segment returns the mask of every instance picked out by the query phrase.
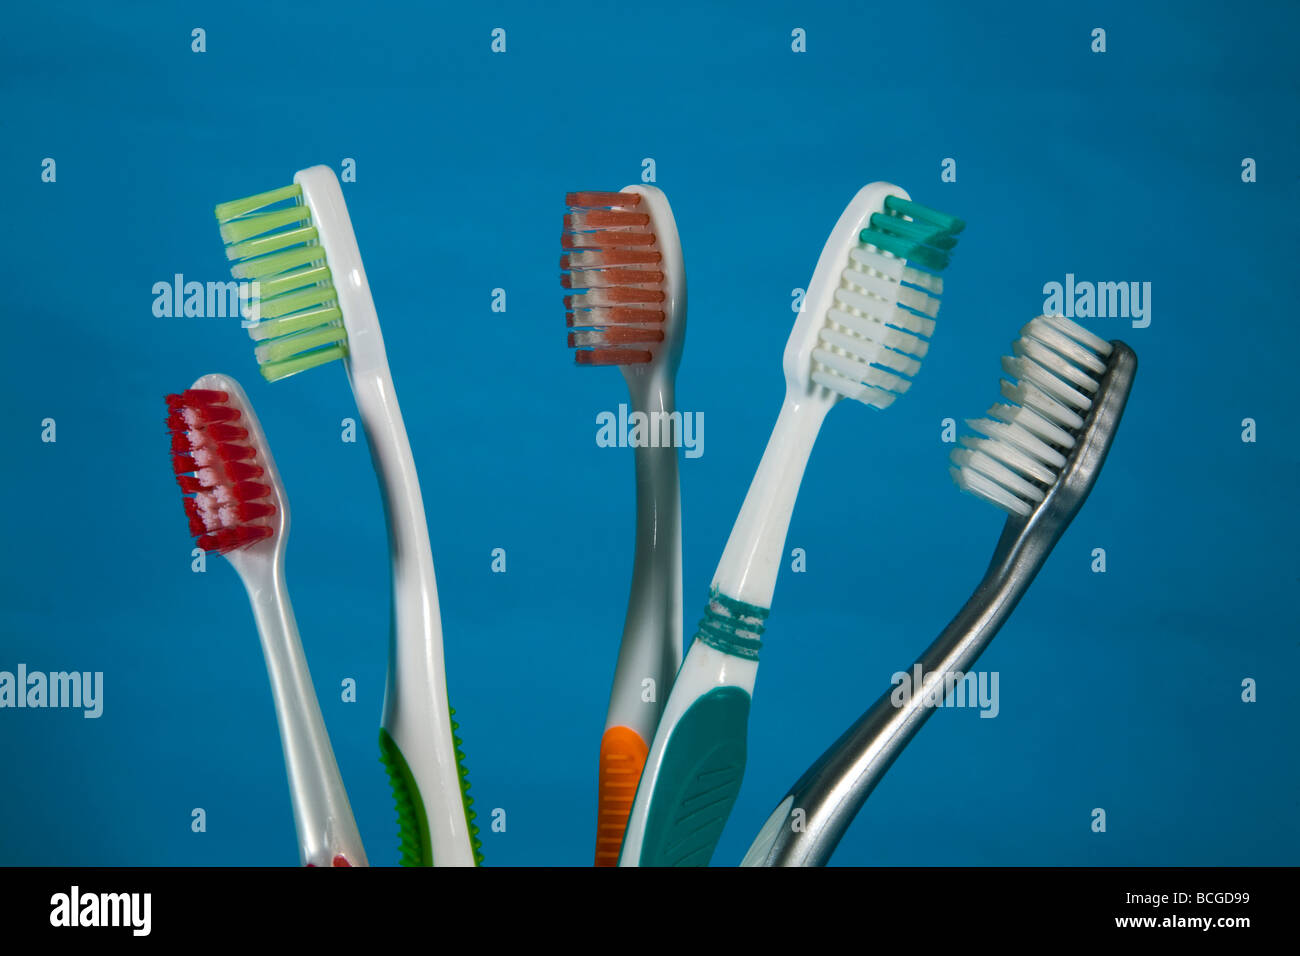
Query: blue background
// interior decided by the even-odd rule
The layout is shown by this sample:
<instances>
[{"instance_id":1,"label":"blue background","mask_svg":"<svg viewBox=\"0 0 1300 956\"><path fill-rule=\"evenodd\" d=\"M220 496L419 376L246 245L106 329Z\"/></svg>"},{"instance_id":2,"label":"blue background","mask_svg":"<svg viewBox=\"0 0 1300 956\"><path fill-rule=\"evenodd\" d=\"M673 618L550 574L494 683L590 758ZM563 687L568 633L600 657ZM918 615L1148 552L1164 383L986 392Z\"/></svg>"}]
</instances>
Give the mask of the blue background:
<instances>
[{"instance_id":1,"label":"blue background","mask_svg":"<svg viewBox=\"0 0 1300 956\"><path fill-rule=\"evenodd\" d=\"M589 864L593 845L595 759L627 593L634 515L631 452L595 446L595 415L627 398L617 372L576 370L566 347L557 270L564 191L624 187L652 156L682 233L692 300L678 406L705 414L705 456L682 463L688 629L692 624L779 405L792 289L806 285L827 231L860 185L882 178L967 221L929 357L910 393L885 413L846 403L827 419L786 545L806 549L809 570L780 579L755 701L746 782L713 862L734 865L789 783L915 658L971 592L997 539L1002 514L952 487L939 422L979 415L997 397L998 359L1056 280L1151 281L1151 327L1097 318L1094 330L1130 342L1142 361L1129 410L1098 489L979 668L1000 672L1001 714L940 710L882 783L834 859L839 864L1296 864L1296 415L1296 5L1093 3L1085 6L926 4L583 5L301 4L230 3L187 6L24 4L8 11L0 46L0 197L7 356L0 427L5 448L0 669L104 671L105 712L0 710L0 862L14 864L296 864L296 847L261 648L236 575L217 557L197 576L167 457L162 396L213 370L235 374L251 392L291 495L288 580L324 711L372 862L396 863L395 814L375 746L386 655L388 574L379 496L364 442L342 444L339 421L356 413L338 364L270 386L260 380L247 337L231 320L153 317L154 282L228 278L211 206L287 183L298 168L355 158L358 177L344 189L365 257L422 480L439 579L452 701L461 714L477 810L505 809L506 832L484 831L487 864ZM508 53L489 52L491 28L508 30ZM942 158L957 158L958 182L940 182ZM207 29L207 53L191 53L191 28ZM489 572L495 547L508 550L508 573ZM1242 157L1258 161L1258 183L1241 182ZM355 705L338 699L344 677L359 682ZM807 53L790 52L792 28L807 30ZM40 181L42 158L57 159L57 183ZM1107 549L1107 573L1089 571L1094 547ZM1245 677L1258 680L1258 703L1240 702ZM57 419L57 444L39 441L45 417ZM190 832L193 807L207 810L207 833ZM1092 808L1108 811L1106 834L1090 831ZM1244 417L1258 420L1258 442L1240 441ZM1107 29L1107 53L1089 52L1096 26ZM508 312L489 311L496 287L508 290Z\"/></svg>"}]
</instances>

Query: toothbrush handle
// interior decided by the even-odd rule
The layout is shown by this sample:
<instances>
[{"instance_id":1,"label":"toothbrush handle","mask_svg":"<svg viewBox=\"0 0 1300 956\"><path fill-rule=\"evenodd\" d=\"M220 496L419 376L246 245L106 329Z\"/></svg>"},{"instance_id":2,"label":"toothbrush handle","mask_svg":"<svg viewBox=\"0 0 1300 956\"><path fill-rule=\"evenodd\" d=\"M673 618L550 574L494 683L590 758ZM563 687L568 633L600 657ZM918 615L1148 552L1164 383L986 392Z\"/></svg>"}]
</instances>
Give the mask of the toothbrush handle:
<instances>
[{"instance_id":1,"label":"toothbrush handle","mask_svg":"<svg viewBox=\"0 0 1300 956\"><path fill-rule=\"evenodd\" d=\"M417 473L391 377L386 365L363 376L354 372L352 384L381 488L388 531L393 597L388 670L382 723L381 756L389 771L401 824L402 864L408 865L473 866L478 862L476 827L472 824L461 761L447 698L439 604L431 549Z\"/></svg>"},{"instance_id":2,"label":"toothbrush handle","mask_svg":"<svg viewBox=\"0 0 1300 956\"><path fill-rule=\"evenodd\" d=\"M657 446L637 445L634 449L637 518L634 562L629 600L599 757L595 866L616 866L626 825L648 749L681 662L682 612L680 499L676 446L670 441ZM637 411L671 412L673 403L669 383L649 388L649 401L635 401Z\"/></svg>"},{"instance_id":3,"label":"toothbrush handle","mask_svg":"<svg viewBox=\"0 0 1300 956\"><path fill-rule=\"evenodd\" d=\"M747 755L747 728L751 698L766 610L746 605L714 592L675 683L649 754L634 804L620 860L622 866L704 866L709 863L739 792Z\"/></svg>"},{"instance_id":4,"label":"toothbrush handle","mask_svg":"<svg viewBox=\"0 0 1300 956\"><path fill-rule=\"evenodd\" d=\"M247 589L264 652L281 739L302 863L308 866L367 866L367 860L315 693L282 574L277 567L271 580L260 585L249 583Z\"/></svg>"},{"instance_id":5,"label":"toothbrush handle","mask_svg":"<svg viewBox=\"0 0 1300 956\"><path fill-rule=\"evenodd\" d=\"M1023 519L1008 519L992 564L974 594L916 662L909 674L922 673L922 687L911 686L899 704L897 688L886 691L800 778L768 820L741 864L749 866L824 866L875 787L933 712L929 688L942 688L948 675L964 674L988 646L1032 582L1060 532L1043 533L1026 526Z\"/></svg>"}]
</instances>

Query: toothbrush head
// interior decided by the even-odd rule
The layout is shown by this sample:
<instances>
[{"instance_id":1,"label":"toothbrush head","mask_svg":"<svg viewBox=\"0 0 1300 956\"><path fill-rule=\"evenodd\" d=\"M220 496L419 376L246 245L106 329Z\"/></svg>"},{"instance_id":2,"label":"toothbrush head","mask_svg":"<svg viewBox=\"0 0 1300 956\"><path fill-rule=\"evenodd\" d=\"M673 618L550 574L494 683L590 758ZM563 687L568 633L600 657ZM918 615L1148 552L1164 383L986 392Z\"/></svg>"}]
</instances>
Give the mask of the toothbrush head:
<instances>
[{"instance_id":1,"label":"toothbrush head","mask_svg":"<svg viewBox=\"0 0 1300 956\"><path fill-rule=\"evenodd\" d=\"M928 349L943 288L939 273L947 266L964 221L911 202L904 190L887 183L874 183L861 189L840 217L824 247L785 351L784 366L788 386L833 402L847 397L883 409L908 389Z\"/></svg>"},{"instance_id":2,"label":"toothbrush head","mask_svg":"<svg viewBox=\"0 0 1300 956\"><path fill-rule=\"evenodd\" d=\"M574 192L567 194L562 240L561 285L571 293L564 298L569 346L575 349L575 363L581 365L646 366L664 364L675 370L680 358L685 329L686 291L681 250L672 210L661 190L650 186L630 186L619 192Z\"/></svg>"},{"instance_id":3,"label":"toothbrush head","mask_svg":"<svg viewBox=\"0 0 1300 956\"><path fill-rule=\"evenodd\" d=\"M263 434L242 389L233 380L221 375L206 375L183 392L166 396L173 468L182 493L191 532L199 548L224 554L249 547L268 539L283 541L288 518L286 501Z\"/></svg>"},{"instance_id":4,"label":"toothbrush head","mask_svg":"<svg viewBox=\"0 0 1300 956\"><path fill-rule=\"evenodd\" d=\"M270 382L348 356L348 331L344 324L342 306L326 256L326 239L304 194L303 176L322 181L326 190L333 179L331 194L338 192L337 180L328 168L318 167L298 173L294 184L214 207L234 279L254 283L255 313L246 313L249 336L256 342L255 353L262 375ZM337 207L346 223L346 212L339 192Z\"/></svg>"},{"instance_id":5,"label":"toothbrush head","mask_svg":"<svg viewBox=\"0 0 1300 956\"><path fill-rule=\"evenodd\" d=\"M985 418L967 420L976 435L964 435L950 456L952 477L960 488L990 502L1014 516L1026 517L1050 501L1061 502L1070 513L1078 509L1095 481L1123 411L1136 369L1136 357L1125 343L1105 341L1079 325L1060 316L1042 316L1029 322L1013 345L1013 355L1003 358L1002 396L1010 402L992 405Z\"/></svg>"}]
</instances>

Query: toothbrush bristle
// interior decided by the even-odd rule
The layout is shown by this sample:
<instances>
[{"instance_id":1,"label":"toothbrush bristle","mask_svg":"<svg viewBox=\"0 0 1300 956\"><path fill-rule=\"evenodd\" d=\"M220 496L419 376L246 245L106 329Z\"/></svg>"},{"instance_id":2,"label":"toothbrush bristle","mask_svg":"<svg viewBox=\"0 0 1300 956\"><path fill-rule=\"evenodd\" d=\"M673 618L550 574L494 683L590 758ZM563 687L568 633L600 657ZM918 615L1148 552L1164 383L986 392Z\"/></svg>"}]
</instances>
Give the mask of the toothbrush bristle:
<instances>
[{"instance_id":1,"label":"toothbrush bristle","mask_svg":"<svg viewBox=\"0 0 1300 956\"><path fill-rule=\"evenodd\" d=\"M655 347L664 341L665 273L659 268L662 258L648 213L641 212L642 196L634 192L590 192L568 192L562 233L561 286L573 293L564 297L567 327L576 330L567 337L578 365L645 365L653 360Z\"/></svg>"},{"instance_id":2,"label":"toothbrush bristle","mask_svg":"<svg viewBox=\"0 0 1300 956\"><path fill-rule=\"evenodd\" d=\"M951 455L953 479L959 487L1015 515L1026 516L1041 502L1065 465L1100 383L1112 345L1080 326L1060 316L1040 316L1023 327L1010 355L1001 362L1008 377L1001 382L1001 394L1013 404L995 404L984 418L966 422L976 434L963 436Z\"/></svg>"},{"instance_id":3,"label":"toothbrush bristle","mask_svg":"<svg viewBox=\"0 0 1300 956\"><path fill-rule=\"evenodd\" d=\"M247 326L263 376L271 382L347 356L347 337L330 270L308 207L302 203L302 189L297 184L220 205L215 210L234 279L253 282L259 291L250 298L245 317L258 319Z\"/></svg>"},{"instance_id":4,"label":"toothbrush bristle","mask_svg":"<svg viewBox=\"0 0 1300 956\"><path fill-rule=\"evenodd\" d=\"M191 532L201 549L226 553L272 536L274 531L269 519L276 513L271 487L261 480L266 473L248 431L239 424L242 413L230 403L230 395L224 391L191 389L165 397L168 408L167 425L171 438L173 469L184 496L183 501Z\"/></svg>"},{"instance_id":5,"label":"toothbrush bristle","mask_svg":"<svg viewBox=\"0 0 1300 956\"><path fill-rule=\"evenodd\" d=\"M834 393L883 409L908 390L928 350L943 287L937 271L944 269L964 222L892 195L885 199L884 211L873 214L844 266L812 354L811 380Z\"/></svg>"}]
</instances>

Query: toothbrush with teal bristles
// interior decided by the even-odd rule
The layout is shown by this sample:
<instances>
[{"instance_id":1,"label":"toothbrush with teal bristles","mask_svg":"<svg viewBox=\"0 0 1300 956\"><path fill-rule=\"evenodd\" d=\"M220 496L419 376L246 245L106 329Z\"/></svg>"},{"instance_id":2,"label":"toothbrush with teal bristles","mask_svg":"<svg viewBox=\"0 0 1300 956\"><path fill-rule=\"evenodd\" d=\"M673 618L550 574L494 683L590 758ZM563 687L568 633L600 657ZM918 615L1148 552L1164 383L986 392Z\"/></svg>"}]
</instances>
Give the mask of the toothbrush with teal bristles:
<instances>
[{"instance_id":1,"label":"toothbrush with teal bristles","mask_svg":"<svg viewBox=\"0 0 1300 956\"><path fill-rule=\"evenodd\" d=\"M883 410L907 390L927 351L943 284L937 273L945 268L963 222L915 203L897 186L876 182L859 191L840 218L825 245L783 357L787 396L716 571L705 613L676 678L648 756L630 816L619 861L622 866L708 865L739 791L746 757L747 724L761 645L787 533L802 476L824 418L840 399L848 397Z\"/></svg>"},{"instance_id":2,"label":"toothbrush with teal bristles","mask_svg":"<svg viewBox=\"0 0 1300 956\"><path fill-rule=\"evenodd\" d=\"M249 330L263 375L270 382L341 359L345 366L381 486L388 529L393 591L388 673L380 735L381 757L387 768L397 804L402 865L472 866L482 861L457 729L447 697L439 605L431 549L417 474L389 368L381 330L338 178L329 167L317 166L296 173L293 185L215 207L235 279L258 283Z\"/></svg>"}]
</instances>

